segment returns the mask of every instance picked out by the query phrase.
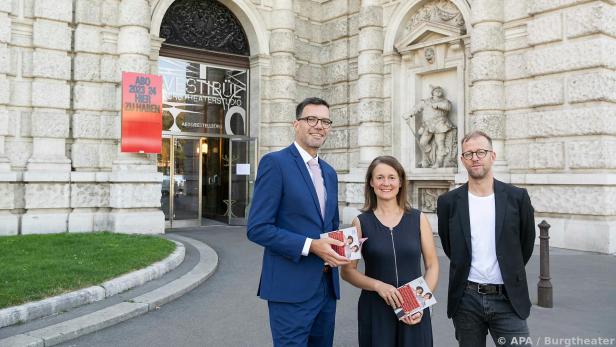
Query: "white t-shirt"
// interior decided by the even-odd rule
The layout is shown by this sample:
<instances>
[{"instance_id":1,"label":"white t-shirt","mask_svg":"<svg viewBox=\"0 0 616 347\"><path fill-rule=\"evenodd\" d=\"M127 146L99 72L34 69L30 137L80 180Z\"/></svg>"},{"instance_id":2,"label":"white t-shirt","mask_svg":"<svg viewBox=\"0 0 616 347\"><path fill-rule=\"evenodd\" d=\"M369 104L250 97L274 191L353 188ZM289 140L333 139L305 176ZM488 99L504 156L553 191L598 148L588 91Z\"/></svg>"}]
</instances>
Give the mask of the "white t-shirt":
<instances>
[{"instance_id":1,"label":"white t-shirt","mask_svg":"<svg viewBox=\"0 0 616 347\"><path fill-rule=\"evenodd\" d=\"M504 284L496 254L495 241L495 201L494 194L483 197L475 196L469 192L468 195L472 253L471 266L468 280L479 283L500 284Z\"/></svg>"}]
</instances>

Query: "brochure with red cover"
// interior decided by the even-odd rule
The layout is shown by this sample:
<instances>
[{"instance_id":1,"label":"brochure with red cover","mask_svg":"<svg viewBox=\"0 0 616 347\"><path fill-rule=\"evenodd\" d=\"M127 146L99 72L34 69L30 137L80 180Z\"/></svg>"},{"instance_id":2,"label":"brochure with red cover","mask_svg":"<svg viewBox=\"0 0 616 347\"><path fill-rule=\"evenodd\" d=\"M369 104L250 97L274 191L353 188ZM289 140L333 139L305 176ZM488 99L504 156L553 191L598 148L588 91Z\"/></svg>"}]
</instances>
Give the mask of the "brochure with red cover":
<instances>
[{"instance_id":1,"label":"brochure with red cover","mask_svg":"<svg viewBox=\"0 0 616 347\"><path fill-rule=\"evenodd\" d=\"M351 260L356 260L361 259L361 247L366 238L360 239L358 237L358 233L356 227L350 227L348 228L342 229L326 233L320 234L320 238L329 237L343 242L346 244L343 246L336 246L332 245L332 247L336 253L347 258Z\"/></svg>"},{"instance_id":2,"label":"brochure with red cover","mask_svg":"<svg viewBox=\"0 0 616 347\"><path fill-rule=\"evenodd\" d=\"M423 277L420 277L397 288L403 298L403 302L401 307L394 309L394 312L399 319L409 316L422 311L426 308L438 303L435 298L427 283Z\"/></svg>"}]
</instances>

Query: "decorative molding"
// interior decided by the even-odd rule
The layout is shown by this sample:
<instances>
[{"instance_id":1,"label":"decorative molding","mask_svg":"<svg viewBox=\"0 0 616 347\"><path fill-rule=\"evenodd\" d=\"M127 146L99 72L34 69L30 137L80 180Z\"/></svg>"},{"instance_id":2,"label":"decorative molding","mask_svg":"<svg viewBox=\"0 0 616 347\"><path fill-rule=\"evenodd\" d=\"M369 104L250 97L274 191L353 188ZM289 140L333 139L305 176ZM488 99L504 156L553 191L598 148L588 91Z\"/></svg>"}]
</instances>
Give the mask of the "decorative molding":
<instances>
[{"instance_id":1,"label":"decorative molding","mask_svg":"<svg viewBox=\"0 0 616 347\"><path fill-rule=\"evenodd\" d=\"M435 0L418 9L414 15L410 18L405 27L405 32L411 32L422 24L427 22L436 23L441 23L456 27L461 30L465 31L465 22L462 14L455 4L447 0Z\"/></svg>"},{"instance_id":2,"label":"decorative molding","mask_svg":"<svg viewBox=\"0 0 616 347\"><path fill-rule=\"evenodd\" d=\"M173 3L167 11L161 24L159 37L166 39L165 43L214 51L248 56L250 52L248 40L239 21L227 7L214 0L180 0Z\"/></svg>"},{"instance_id":3,"label":"decorative molding","mask_svg":"<svg viewBox=\"0 0 616 347\"><path fill-rule=\"evenodd\" d=\"M401 53L414 49L418 46L434 45L458 40L464 37L462 29L450 25L439 23L425 22L420 24L411 31L405 34L395 45L396 49Z\"/></svg>"}]
</instances>

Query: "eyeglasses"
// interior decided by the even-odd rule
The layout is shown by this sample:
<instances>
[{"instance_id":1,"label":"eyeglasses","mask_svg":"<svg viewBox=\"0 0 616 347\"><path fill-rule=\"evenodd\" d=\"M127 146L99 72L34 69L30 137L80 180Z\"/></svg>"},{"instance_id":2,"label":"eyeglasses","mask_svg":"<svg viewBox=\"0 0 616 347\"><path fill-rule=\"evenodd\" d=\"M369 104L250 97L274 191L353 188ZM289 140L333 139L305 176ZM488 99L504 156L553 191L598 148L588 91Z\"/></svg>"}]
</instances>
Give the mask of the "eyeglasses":
<instances>
[{"instance_id":1,"label":"eyeglasses","mask_svg":"<svg viewBox=\"0 0 616 347\"><path fill-rule=\"evenodd\" d=\"M476 155L478 159L482 159L482 158L486 157L486 156L488 152L492 152L492 150L480 149L476 151L469 151L462 153L462 157L467 160L472 160L474 154Z\"/></svg>"},{"instance_id":2,"label":"eyeglasses","mask_svg":"<svg viewBox=\"0 0 616 347\"><path fill-rule=\"evenodd\" d=\"M306 117L299 118L296 120L305 120L308 124L309 126L314 127L318 124L319 120L321 123L323 128L327 129L328 128L333 124L332 120L324 118L321 119L314 116L310 116Z\"/></svg>"}]
</instances>

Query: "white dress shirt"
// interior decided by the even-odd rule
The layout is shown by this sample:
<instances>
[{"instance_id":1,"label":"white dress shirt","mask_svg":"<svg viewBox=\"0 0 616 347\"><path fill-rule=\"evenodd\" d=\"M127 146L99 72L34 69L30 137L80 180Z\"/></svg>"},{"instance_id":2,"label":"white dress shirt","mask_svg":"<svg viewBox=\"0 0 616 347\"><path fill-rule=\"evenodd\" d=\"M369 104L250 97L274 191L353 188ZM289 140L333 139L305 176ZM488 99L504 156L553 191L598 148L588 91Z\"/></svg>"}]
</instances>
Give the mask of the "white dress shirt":
<instances>
[{"instance_id":1,"label":"white dress shirt","mask_svg":"<svg viewBox=\"0 0 616 347\"><path fill-rule=\"evenodd\" d=\"M296 142L294 142L294 144L300 154L308 172L312 180L312 173L309 167L308 163L313 157ZM310 246L313 239L309 238L306 238L304 246L302 250L302 255L306 257L309 253ZM319 163L319 161L318 154L314 159ZM327 199L327 193L325 189L325 199Z\"/></svg>"}]
</instances>

